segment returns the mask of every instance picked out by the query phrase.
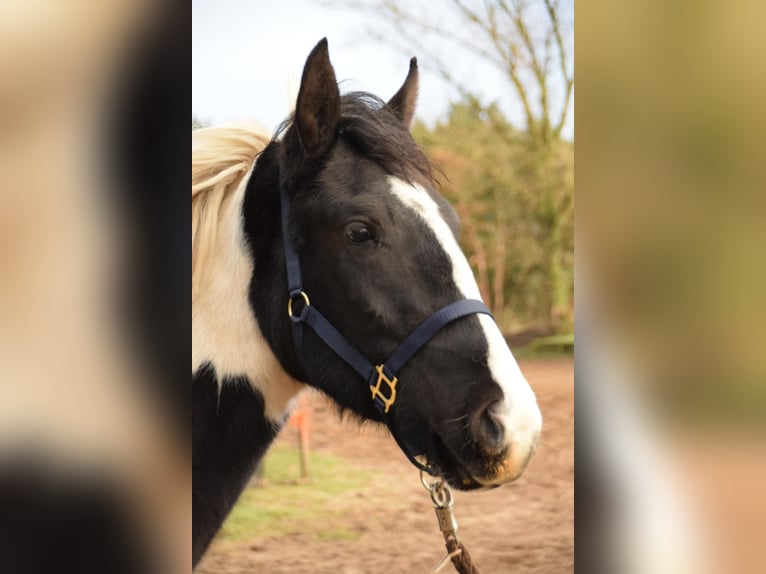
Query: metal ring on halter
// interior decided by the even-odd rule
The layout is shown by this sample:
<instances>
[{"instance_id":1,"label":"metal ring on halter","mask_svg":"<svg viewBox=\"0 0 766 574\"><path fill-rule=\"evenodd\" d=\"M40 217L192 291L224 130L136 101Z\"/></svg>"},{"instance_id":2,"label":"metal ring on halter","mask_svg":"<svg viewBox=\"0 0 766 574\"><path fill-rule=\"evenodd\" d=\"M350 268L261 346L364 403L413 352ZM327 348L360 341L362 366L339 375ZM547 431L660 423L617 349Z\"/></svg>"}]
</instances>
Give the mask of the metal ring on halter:
<instances>
[{"instance_id":1,"label":"metal ring on halter","mask_svg":"<svg viewBox=\"0 0 766 574\"><path fill-rule=\"evenodd\" d=\"M447 508L451 507L453 503L453 499L451 491L447 485L441 480L431 484L430 491L432 502L436 508Z\"/></svg>"},{"instance_id":2,"label":"metal ring on halter","mask_svg":"<svg viewBox=\"0 0 766 574\"><path fill-rule=\"evenodd\" d=\"M289 318L293 321L298 322L302 321L305 317L307 311L310 306L310 301L308 295L302 290L298 292L291 294L288 299L288 314ZM292 307L293 300L299 296L303 298L304 305L301 310L300 315L297 316L293 315L293 305Z\"/></svg>"},{"instance_id":3,"label":"metal ring on halter","mask_svg":"<svg viewBox=\"0 0 766 574\"><path fill-rule=\"evenodd\" d=\"M422 469L419 472L420 477L420 481L425 490L430 492L433 485L440 482L443 482L443 479L441 477L437 477L433 482L429 482L428 479L431 475L428 475L427 472Z\"/></svg>"}]
</instances>

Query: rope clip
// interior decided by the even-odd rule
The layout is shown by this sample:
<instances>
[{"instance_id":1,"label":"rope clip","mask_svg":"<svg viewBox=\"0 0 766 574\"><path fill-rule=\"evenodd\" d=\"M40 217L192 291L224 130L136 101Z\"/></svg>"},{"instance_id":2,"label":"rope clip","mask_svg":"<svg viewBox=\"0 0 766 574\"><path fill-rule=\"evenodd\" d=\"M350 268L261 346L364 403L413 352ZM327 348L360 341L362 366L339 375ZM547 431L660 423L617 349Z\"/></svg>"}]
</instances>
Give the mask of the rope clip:
<instances>
[{"instance_id":1,"label":"rope clip","mask_svg":"<svg viewBox=\"0 0 766 574\"><path fill-rule=\"evenodd\" d=\"M450 562L452 558L462 553L460 546L460 541L458 535L458 526L454 511L454 504L451 491L445 481L440 477L430 483L422 469L420 475L421 484L429 491L434 508L438 523L446 544L454 541L454 545L459 548L445 555L431 572L435 574L439 572Z\"/></svg>"}]
</instances>

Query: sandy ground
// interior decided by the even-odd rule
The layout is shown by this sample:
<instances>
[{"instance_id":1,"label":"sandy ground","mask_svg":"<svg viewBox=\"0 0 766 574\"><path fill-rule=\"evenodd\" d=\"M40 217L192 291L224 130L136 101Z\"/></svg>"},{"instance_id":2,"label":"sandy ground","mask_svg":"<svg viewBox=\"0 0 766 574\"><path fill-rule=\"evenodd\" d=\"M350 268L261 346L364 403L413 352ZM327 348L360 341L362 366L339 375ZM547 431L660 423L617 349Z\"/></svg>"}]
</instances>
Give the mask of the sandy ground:
<instances>
[{"instance_id":1,"label":"sandy ground","mask_svg":"<svg viewBox=\"0 0 766 574\"><path fill-rule=\"evenodd\" d=\"M419 482L418 475L390 437L380 430L341 420L320 397L311 397L315 406L312 422L312 450L344 457L375 476L368 488L347 495L358 499L358 504L349 504L348 519L360 536L357 540L319 540L311 534L292 534L236 544L215 542L197 570L199 574L230 574L251 572L341 574L425 573L430 571L445 553L429 497ZM521 367L535 391L543 413L544 425L540 446L524 475L516 482L488 492L455 493L455 510L462 540L482 574L503 573L564 573L574 571L574 414L573 361L570 357L520 361ZM295 445L295 431L289 428L277 441ZM449 565L443 572L455 571Z\"/></svg>"}]
</instances>

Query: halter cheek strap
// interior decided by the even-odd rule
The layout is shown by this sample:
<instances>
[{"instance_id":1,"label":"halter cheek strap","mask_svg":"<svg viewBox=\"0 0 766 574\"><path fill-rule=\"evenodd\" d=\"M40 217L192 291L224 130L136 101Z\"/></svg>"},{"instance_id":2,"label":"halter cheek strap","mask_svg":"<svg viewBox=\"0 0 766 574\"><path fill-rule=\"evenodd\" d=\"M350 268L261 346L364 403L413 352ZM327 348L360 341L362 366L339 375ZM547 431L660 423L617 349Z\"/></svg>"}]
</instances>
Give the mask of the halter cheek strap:
<instances>
[{"instance_id":1,"label":"halter cheek strap","mask_svg":"<svg viewBox=\"0 0 766 574\"><path fill-rule=\"evenodd\" d=\"M397 443L415 467L434 475L438 473L436 468L417 459L417 454L396 432L393 416L390 412L396 401L399 382L397 374L416 353L444 326L460 318L475 314L492 314L482 301L471 299L458 300L436 311L421 323L395 350L383 364L374 365L357 349L311 304L308 294L304 292L300 261L288 233L289 201L283 180L280 185L281 218L288 290L288 315L291 322L294 345L300 361L303 356L303 324L312 328L322 341L359 374L369 385L372 399Z\"/></svg>"}]
</instances>

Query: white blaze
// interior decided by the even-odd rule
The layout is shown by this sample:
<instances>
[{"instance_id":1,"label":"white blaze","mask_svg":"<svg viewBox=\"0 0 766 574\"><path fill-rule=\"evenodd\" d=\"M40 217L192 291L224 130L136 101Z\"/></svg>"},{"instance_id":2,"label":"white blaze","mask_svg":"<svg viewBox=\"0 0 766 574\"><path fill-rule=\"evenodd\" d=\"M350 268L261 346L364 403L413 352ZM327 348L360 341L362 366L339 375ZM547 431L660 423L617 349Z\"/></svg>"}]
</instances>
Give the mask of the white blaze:
<instances>
[{"instance_id":1,"label":"white blaze","mask_svg":"<svg viewBox=\"0 0 766 574\"><path fill-rule=\"evenodd\" d=\"M521 467L534 447L542 425L542 417L533 392L520 369L497 325L491 317L480 313L478 317L488 344L487 363L493 378L503 391L504 402L500 417L504 423L506 440L511 447L511 463L508 468ZM391 176L390 181L392 193L405 205L414 210L426 223L451 261L453 280L457 288L464 297L482 300L481 294L470 266L449 226L442 216L437 204L425 189L418 185L412 185L398 178Z\"/></svg>"}]
</instances>

